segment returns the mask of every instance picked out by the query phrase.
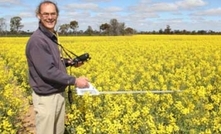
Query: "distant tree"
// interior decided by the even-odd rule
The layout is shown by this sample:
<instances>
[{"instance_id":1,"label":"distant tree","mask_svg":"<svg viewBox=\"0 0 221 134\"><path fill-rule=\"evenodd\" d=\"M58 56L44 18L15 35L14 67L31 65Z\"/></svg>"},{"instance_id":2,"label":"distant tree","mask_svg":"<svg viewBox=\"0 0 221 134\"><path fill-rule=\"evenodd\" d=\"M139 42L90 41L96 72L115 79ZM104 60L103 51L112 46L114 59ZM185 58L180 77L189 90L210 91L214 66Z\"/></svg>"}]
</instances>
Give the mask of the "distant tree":
<instances>
[{"instance_id":1,"label":"distant tree","mask_svg":"<svg viewBox=\"0 0 221 134\"><path fill-rule=\"evenodd\" d=\"M101 33L97 30L93 30L93 34L99 35Z\"/></svg>"},{"instance_id":2,"label":"distant tree","mask_svg":"<svg viewBox=\"0 0 221 134\"><path fill-rule=\"evenodd\" d=\"M174 30L173 32L176 34L180 34L181 33L180 30Z\"/></svg>"},{"instance_id":3,"label":"distant tree","mask_svg":"<svg viewBox=\"0 0 221 134\"><path fill-rule=\"evenodd\" d=\"M164 33L169 34L171 33L171 30L170 25L167 25L165 31L164 29Z\"/></svg>"},{"instance_id":4,"label":"distant tree","mask_svg":"<svg viewBox=\"0 0 221 134\"><path fill-rule=\"evenodd\" d=\"M115 19L111 19L110 22L109 26L110 24L110 31L109 31L111 35L117 36L118 35L124 35L125 33L125 23L121 23L117 21L119 20Z\"/></svg>"},{"instance_id":5,"label":"distant tree","mask_svg":"<svg viewBox=\"0 0 221 134\"><path fill-rule=\"evenodd\" d=\"M183 29L182 32L182 34L186 34L187 32L187 30Z\"/></svg>"},{"instance_id":6,"label":"distant tree","mask_svg":"<svg viewBox=\"0 0 221 134\"><path fill-rule=\"evenodd\" d=\"M87 31L86 29L85 33L91 36L93 34L93 30L91 26L88 26Z\"/></svg>"},{"instance_id":7,"label":"distant tree","mask_svg":"<svg viewBox=\"0 0 221 134\"><path fill-rule=\"evenodd\" d=\"M22 21L21 17L16 16L12 18L11 17L10 24L10 31L13 33L18 33L20 29L21 29L25 26L21 24L21 19Z\"/></svg>"},{"instance_id":8,"label":"distant tree","mask_svg":"<svg viewBox=\"0 0 221 134\"><path fill-rule=\"evenodd\" d=\"M159 34L163 34L163 30L161 28L159 31Z\"/></svg>"},{"instance_id":9,"label":"distant tree","mask_svg":"<svg viewBox=\"0 0 221 134\"><path fill-rule=\"evenodd\" d=\"M70 25L68 24L63 24L61 25L60 25L59 29L60 33L65 34L67 34L70 27Z\"/></svg>"},{"instance_id":10,"label":"distant tree","mask_svg":"<svg viewBox=\"0 0 221 134\"><path fill-rule=\"evenodd\" d=\"M100 27L100 31L102 31L106 34L109 33L110 27L111 26L107 23L103 23L105 24L101 24Z\"/></svg>"},{"instance_id":11,"label":"distant tree","mask_svg":"<svg viewBox=\"0 0 221 134\"><path fill-rule=\"evenodd\" d=\"M110 22L110 27L111 25L110 30L111 35L116 35L114 36L119 35L119 31L118 26L119 28L119 24L117 20L118 19L111 19Z\"/></svg>"},{"instance_id":12,"label":"distant tree","mask_svg":"<svg viewBox=\"0 0 221 134\"><path fill-rule=\"evenodd\" d=\"M7 28L6 21L4 18L0 18L0 34L2 34L8 30L5 28Z\"/></svg>"},{"instance_id":13,"label":"distant tree","mask_svg":"<svg viewBox=\"0 0 221 134\"><path fill-rule=\"evenodd\" d=\"M119 23L118 26L120 36L121 35L125 35L125 23Z\"/></svg>"},{"instance_id":14,"label":"distant tree","mask_svg":"<svg viewBox=\"0 0 221 134\"><path fill-rule=\"evenodd\" d=\"M208 32L205 30L198 30L197 33L200 34L206 34Z\"/></svg>"},{"instance_id":15,"label":"distant tree","mask_svg":"<svg viewBox=\"0 0 221 134\"><path fill-rule=\"evenodd\" d=\"M156 34L157 33L154 29L152 32L152 34Z\"/></svg>"},{"instance_id":16,"label":"distant tree","mask_svg":"<svg viewBox=\"0 0 221 134\"><path fill-rule=\"evenodd\" d=\"M78 24L79 23L75 20L74 20L70 22L70 28L74 31L72 32L78 33L76 32L78 27L79 27Z\"/></svg>"},{"instance_id":17,"label":"distant tree","mask_svg":"<svg viewBox=\"0 0 221 134\"><path fill-rule=\"evenodd\" d=\"M82 34L85 32L83 30L78 30L80 31L77 33Z\"/></svg>"},{"instance_id":18,"label":"distant tree","mask_svg":"<svg viewBox=\"0 0 221 134\"><path fill-rule=\"evenodd\" d=\"M131 34L130 35L134 33L134 29L130 27L127 27L125 30L126 35L127 34Z\"/></svg>"}]
</instances>

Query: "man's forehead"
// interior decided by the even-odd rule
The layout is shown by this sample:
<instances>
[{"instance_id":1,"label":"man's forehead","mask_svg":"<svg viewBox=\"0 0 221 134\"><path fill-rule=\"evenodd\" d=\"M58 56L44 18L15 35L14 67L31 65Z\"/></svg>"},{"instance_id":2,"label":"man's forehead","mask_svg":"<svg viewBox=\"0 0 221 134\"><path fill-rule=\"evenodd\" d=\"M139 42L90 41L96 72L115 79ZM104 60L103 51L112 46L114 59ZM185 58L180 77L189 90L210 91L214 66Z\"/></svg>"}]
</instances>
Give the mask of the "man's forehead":
<instances>
[{"instance_id":1,"label":"man's forehead","mask_svg":"<svg viewBox=\"0 0 221 134\"><path fill-rule=\"evenodd\" d=\"M56 10L55 5L51 3L45 3L43 4L42 4L40 8L42 9L40 10L45 10L43 9L47 10L49 9L52 10Z\"/></svg>"}]
</instances>

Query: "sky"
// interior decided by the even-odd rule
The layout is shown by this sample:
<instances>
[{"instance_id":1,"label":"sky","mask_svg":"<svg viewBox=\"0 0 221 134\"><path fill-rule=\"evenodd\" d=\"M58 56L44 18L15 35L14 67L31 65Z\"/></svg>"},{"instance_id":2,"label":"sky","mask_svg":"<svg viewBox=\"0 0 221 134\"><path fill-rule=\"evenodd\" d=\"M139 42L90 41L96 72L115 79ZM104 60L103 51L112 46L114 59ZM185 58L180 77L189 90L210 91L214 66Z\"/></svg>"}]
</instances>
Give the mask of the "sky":
<instances>
[{"instance_id":1,"label":"sky","mask_svg":"<svg viewBox=\"0 0 221 134\"><path fill-rule=\"evenodd\" d=\"M58 6L60 12L58 20L57 27L62 24L69 24L71 21L76 20L79 26L78 30L86 30L90 25L93 30L99 30L99 26L104 23L109 23L111 19L117 19L121 23L125 23L125 27L130 27L138 31L158 31L161 29L165 29L168 24L172 30L186 30L191 31L196 30L206 30L221 31L221 0L53 0ZM21 29L24 31L35 31L38 27L38 20L35 14L35 11L38 5L42 0L0 0L0 18L6 19L7 29L10 29L10 19L13 17L18 16L22 18L21 23L25 26Z\"/></svg>"}]
</instances>

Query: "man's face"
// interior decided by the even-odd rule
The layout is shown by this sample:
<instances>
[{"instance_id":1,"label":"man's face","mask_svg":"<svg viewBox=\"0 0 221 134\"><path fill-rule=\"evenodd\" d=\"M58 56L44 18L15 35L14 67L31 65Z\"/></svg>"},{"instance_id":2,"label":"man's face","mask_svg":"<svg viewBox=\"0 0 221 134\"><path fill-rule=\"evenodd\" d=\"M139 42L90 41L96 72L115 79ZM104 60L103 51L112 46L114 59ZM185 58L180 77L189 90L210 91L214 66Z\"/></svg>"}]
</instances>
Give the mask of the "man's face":
<instances>
[{"instance_id":1,"label":"man's face","mask_svg":"<svg viewBox=\"0 0 221 134\"><path fill-rule=\"evenodd\" d=\"M42 5L41 5L40 9L41 8L39 15L38 13L38 17L43 25L44 26L50 31L53 32L54 30L54 28L57 22L58 14L56 11L56 9L54 5L52 4L47 3Z\"/></svg>"}]
</instances>

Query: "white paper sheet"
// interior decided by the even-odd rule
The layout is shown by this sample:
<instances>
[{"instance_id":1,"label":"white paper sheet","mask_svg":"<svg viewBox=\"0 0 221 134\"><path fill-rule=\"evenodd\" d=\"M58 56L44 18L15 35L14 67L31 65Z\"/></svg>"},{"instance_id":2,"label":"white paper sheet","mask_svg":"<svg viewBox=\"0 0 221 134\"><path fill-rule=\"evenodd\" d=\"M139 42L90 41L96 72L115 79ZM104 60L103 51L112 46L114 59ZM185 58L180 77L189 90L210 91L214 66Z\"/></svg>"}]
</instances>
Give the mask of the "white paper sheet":
<instances>
[{"instance_id":1,"label":"white paper sheet","mask_svg":"<svg viewBox=\"0 0 221 134\"><path fill-rule=\"evenodd\" d=\"M90 95L99 95L99 91L90 83L89 84L89 88L76 88L77 94L79 95L83 95L87 93Z\"/></svg>"}]
</instances>

